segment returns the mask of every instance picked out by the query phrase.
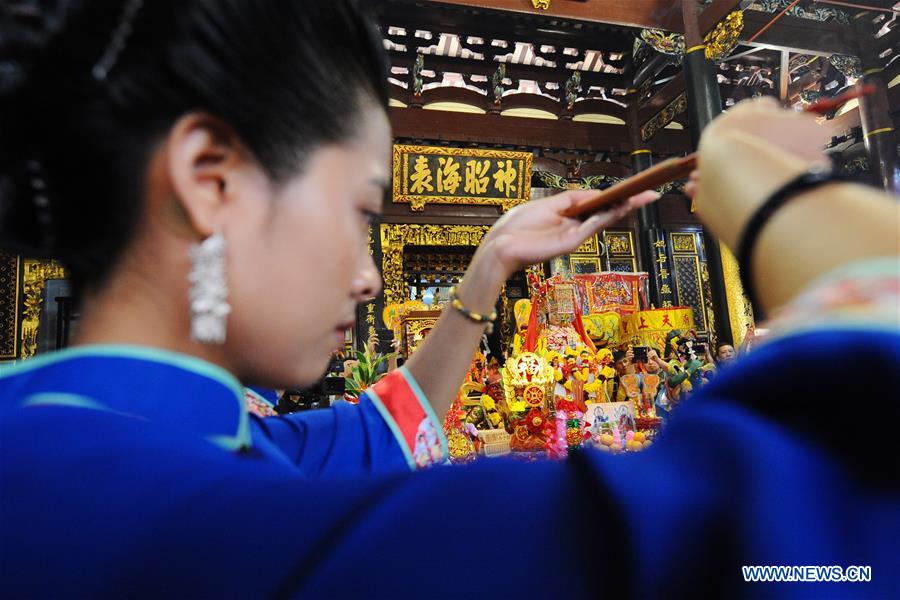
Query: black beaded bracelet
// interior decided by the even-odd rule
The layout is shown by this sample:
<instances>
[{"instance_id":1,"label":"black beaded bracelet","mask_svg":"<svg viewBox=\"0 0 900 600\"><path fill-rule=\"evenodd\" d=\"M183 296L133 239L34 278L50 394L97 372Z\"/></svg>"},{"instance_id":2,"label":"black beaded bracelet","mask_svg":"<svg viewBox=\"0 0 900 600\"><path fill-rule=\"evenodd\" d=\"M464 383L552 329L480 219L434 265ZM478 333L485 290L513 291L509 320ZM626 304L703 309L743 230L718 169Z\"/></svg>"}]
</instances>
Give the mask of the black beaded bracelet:
<instances>
[{"instance_id":1,"label":"black beaded bracelet","mask_svg":"<svg viewBox=\"0 0 900 600\"><path fill-rule=\"evenodd\" d=\"M497 319L497 315L496 311L492 311L489 315L484 315L472 311L464 306L457 296L457 291L455 285L450 291L451 306L469 320L485 326L487 335L493 334L493 322Z\"/></svg>"},{"instance_id":2,"label":"black beaded bracelet","mask_svg":"<svg viewBox=\"0 0 900 600\"><path fill-rule=\"evenodd\" d=\"M758 318L762 318L762 310L753 283L753 267L752 254L758 238L764 226L775 212L789 200L798 194L828 183L842 181L850 181L850 178L834 172L829 168L823 169L812 169L794 178L775 191L753 214L746 225L739 239L736 258L738 262L741 280L746 294Z\"/></svg>"}]
</instances>

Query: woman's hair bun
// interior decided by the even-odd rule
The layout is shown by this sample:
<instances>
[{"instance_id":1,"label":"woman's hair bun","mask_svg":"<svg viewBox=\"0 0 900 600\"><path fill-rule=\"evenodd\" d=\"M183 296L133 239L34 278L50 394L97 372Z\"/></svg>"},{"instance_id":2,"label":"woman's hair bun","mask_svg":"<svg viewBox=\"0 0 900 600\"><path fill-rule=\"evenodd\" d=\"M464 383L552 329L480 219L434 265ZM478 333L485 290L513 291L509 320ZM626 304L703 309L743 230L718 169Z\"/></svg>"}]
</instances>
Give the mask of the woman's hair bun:
<instances>
[{"instance_id":1,"label":"woman's hair bun","mask_svg":"<svg viewBox=\"0 0 900 600\"><path fill-rule=\"evenodd\" d=\"M5 0L0 6L0 98L8 98L23 87L32 69L42 58L44 53L72 19L73 15L79 14L83 10L84 0Z\"/></svg>"},{"instance_id":2,"label":"woman's hair bun","mask_svg":"<svg viewBox=\"0 0 900 600\"><path fill-rule=\"evenodd\" d=\"M160 140L181 116L198 110L214 116L231 127L273 182L281 182L301 172L308 157L324 144L345 142L356 135L370 105L388 106L387 60L380 33L354 0L0 0L0 247L30 256L58 258L85 287L101 286L132 239L144 206L146 165Z\"/></svg>"},{"instance_id":3,"label":"woman's hair bun","mask_svg":"<svg viewBox=\"0 0 900 600\"><path fill-rule=\"evenodd\" d=\"M52 95L58 99L66 94L65 78L35 77L35 71L52 72L48 64L63 70L68 67L50 55L53 47L75 15L83 10L84 0L5 0L0 6L0 248L36 257L54 256L56 249L53 188L52 180L42 155L42 148L56 111L46 110L53 105L45 100Z\"/></svg>"}]
</instances>

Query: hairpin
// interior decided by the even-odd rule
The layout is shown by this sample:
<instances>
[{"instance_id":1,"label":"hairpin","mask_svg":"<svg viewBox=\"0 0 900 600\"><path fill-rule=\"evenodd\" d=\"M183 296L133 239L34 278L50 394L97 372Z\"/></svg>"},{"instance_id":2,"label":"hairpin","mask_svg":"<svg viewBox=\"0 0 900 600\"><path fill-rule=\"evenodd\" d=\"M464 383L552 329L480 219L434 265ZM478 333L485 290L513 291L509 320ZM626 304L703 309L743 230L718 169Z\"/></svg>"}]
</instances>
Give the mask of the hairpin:
<instances>
[{"instance_id":1,"label":"hairpin","mask_svg":"<svg viewBox=\"0 0 900 600\"><path fill-rule=\"evenodd\" d=\"M111 40L100 59L94 66L91 72L94 79L99 82L104 81L116 63L119 56L125 47L128 38L133 30L133 22L136 15L143 5L143 0L128 0L125 4L120 18Z\"/></svg>"}]
</instances>

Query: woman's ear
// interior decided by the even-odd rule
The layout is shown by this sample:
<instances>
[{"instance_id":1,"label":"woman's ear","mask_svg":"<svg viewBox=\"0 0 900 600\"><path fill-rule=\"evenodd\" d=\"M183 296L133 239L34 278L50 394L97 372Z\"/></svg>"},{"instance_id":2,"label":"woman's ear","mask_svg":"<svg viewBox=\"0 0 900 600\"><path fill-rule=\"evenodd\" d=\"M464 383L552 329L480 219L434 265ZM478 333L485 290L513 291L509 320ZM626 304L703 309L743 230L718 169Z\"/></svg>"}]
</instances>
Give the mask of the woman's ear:
<instances>
[{"instance_id":1,"label":"woman's ear","mask_svg":"<svg viewBox=\"0 0 900 600\"><path fill-rule=\"evenodd\" d=\"M236 177L236 172L248 161L248 155L231 129L218 119L203 113L190 113L180 118L171 129L166 140L167 169L175 197L194 230L203 239L214 233L224 223L223 210L229 198L229 185Z\"/></svg>"}]
</instances>

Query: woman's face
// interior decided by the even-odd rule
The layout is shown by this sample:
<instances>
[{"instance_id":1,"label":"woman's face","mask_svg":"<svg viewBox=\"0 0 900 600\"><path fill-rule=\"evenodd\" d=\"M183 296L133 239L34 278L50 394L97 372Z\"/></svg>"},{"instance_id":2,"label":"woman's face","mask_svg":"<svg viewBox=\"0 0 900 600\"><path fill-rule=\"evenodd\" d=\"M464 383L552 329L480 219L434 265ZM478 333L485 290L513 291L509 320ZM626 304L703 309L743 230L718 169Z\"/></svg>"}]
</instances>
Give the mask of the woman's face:
<instances>
[{"instance_id":1,"label":"woman's face","mask_svg":"<svg viewBox=\"0 0 900 600\"><path fill-rule=\"evenodd\" d=\"M307 159L304 170L277 187L269 183L235 200L223 230L228 244L228 279L232 309L228 324L227 355L243 381L272 386L299 386L315 382L326 370L330 353L344 345L344 331L353 326L357 303L376 295L381 289L381 278L368 251L368 234L372 216L381 212L384 193L389 180L391 138L389 122L383 109L374 106L366 108L356 127L357 135L347 142L319 147Z\"/></svg>"},{"instance_id":2,"label":"woman's face","mask_svg":"<svg viewBox=\"0 0 900 600\"><path fill-rule=\"evenodd\" d=\"M735 358L735 351L733 346L726 344L721 346L720 345L717 355L718 360L721 362L727 362Z\"/></svg>"}]
</instances>

